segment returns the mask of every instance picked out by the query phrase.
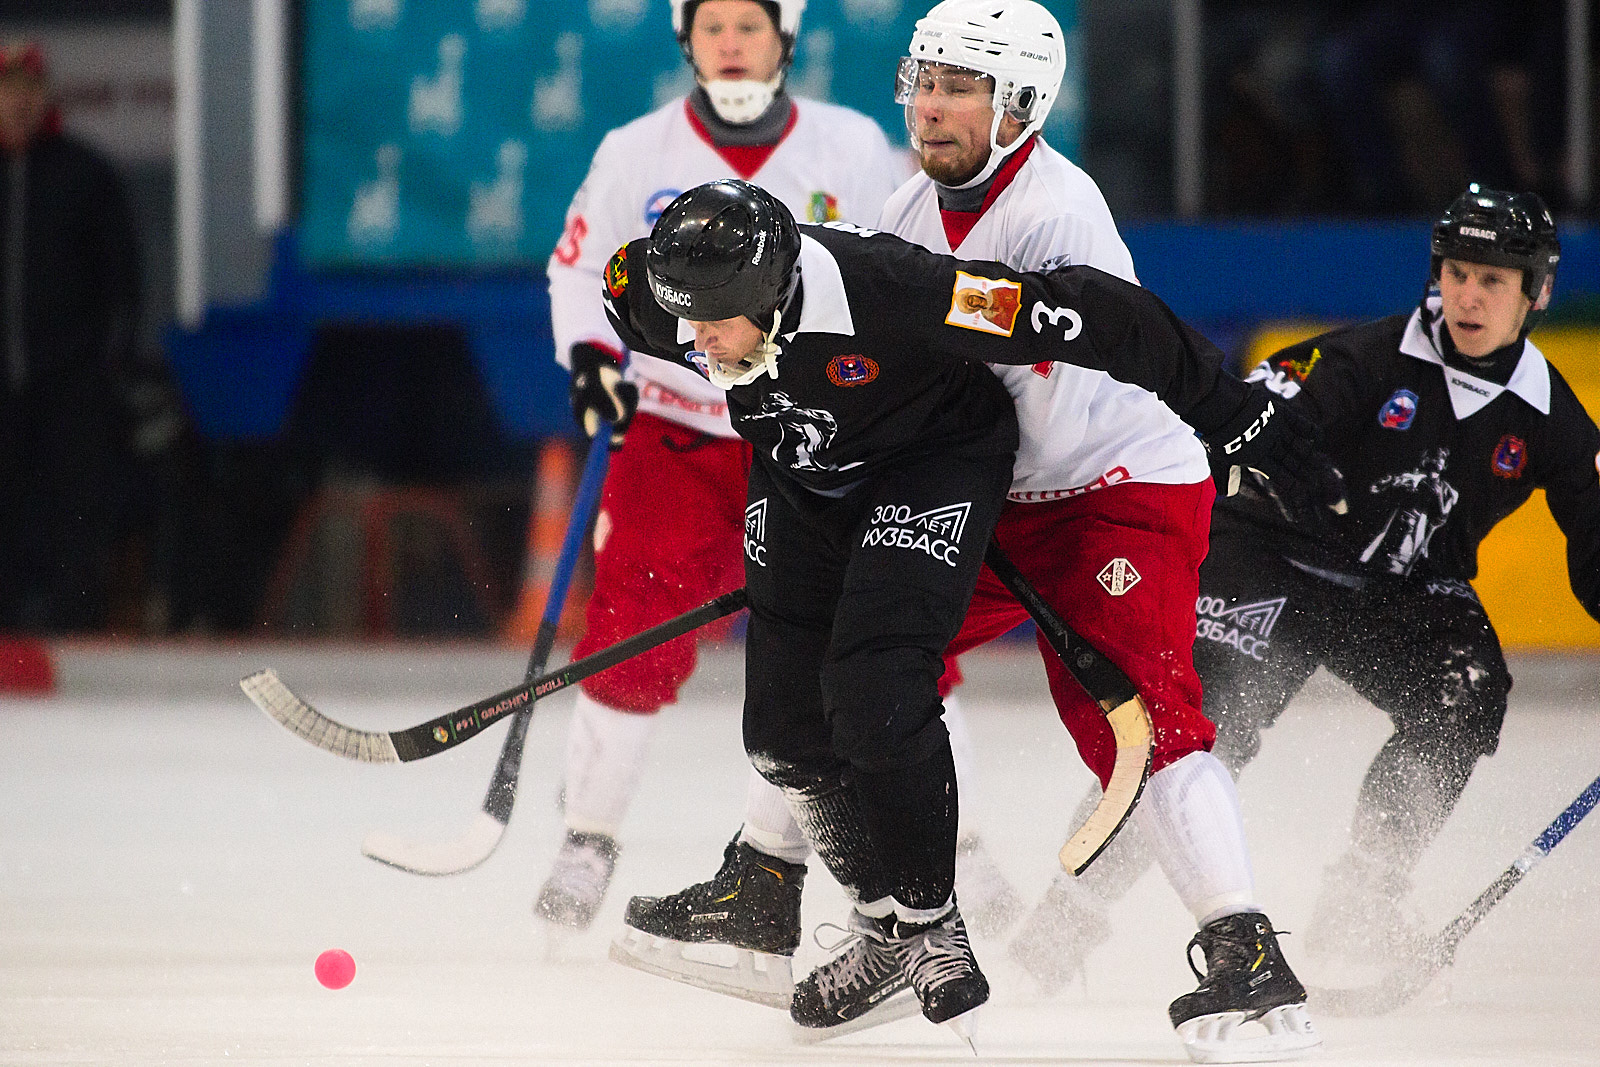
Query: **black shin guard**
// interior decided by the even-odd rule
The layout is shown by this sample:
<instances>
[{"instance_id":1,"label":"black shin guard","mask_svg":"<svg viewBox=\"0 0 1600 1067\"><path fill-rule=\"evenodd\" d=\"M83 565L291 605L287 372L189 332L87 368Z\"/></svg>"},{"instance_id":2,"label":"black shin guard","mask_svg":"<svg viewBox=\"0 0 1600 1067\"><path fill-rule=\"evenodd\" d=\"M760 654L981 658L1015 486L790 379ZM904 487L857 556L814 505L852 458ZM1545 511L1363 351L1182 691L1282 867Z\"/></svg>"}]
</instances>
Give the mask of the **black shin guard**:
<instances>
[{"instance_id":1,"label":"black shin guard","mask_svg":"<svg viewBox=\"0 0 1600 1067\"><path fill-rule=\"evenodd\" d=\"M953 888L958 815L958 802L954 763L948 743L940 745L929 759L909 766L877 771L854 771L863 816L896 900L908 908L927 910L940 907L950 899Z\"/></svg>"},{"instance_id":2,"label":"black shin guard","mask_svg":"<svg viewBox=\"0 0 1600 1067\"><path fill-rule=\"evenodd\" d=\"M879 900L893 892L875 850L872 836L867 827L856 790L841 777L800 786L783 786L793 813L807 839L833 876L852 898L863 903Z\"/></svg>"}]
</instances>

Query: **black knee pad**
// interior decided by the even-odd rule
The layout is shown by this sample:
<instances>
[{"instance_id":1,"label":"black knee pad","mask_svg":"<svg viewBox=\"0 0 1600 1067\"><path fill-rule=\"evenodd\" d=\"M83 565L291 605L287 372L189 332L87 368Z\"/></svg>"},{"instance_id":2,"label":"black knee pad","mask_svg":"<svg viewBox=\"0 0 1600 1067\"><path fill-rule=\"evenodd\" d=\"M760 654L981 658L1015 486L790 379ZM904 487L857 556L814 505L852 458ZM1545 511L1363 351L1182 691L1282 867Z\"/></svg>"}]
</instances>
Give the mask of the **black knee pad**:
<instances>
[{"instance_id":1,"label":"black knee pad","mask_svg":"<svg viewBox=\"0 0 1600 1067\"><path fill-rule=\"evenodd\" d=\"M852 766L877 771L893 770L924 762L949 743L936 682L943 668L938 657L918 648L897 648L860 654L824 664L821 680L832 732L833 752Z\"/></svg>"},{"instance_id":2,"label":"black knee pad","mask_svg":"<svg viewBox=\"0 0 1600 1067\"><path fill-rule=\"evenodd\" d=\"M1502 659L1486 660L1469 649L1452 650L1436 663L1424 668L1425 676L1418 688L1419 699L1412 710L1394 715L1397 734L1414 744L1419 754L1431 762L1464 760L1469 767L1478 757L1493 755L1497 749L1512 681Z\"/></svg>"}]
</instances>

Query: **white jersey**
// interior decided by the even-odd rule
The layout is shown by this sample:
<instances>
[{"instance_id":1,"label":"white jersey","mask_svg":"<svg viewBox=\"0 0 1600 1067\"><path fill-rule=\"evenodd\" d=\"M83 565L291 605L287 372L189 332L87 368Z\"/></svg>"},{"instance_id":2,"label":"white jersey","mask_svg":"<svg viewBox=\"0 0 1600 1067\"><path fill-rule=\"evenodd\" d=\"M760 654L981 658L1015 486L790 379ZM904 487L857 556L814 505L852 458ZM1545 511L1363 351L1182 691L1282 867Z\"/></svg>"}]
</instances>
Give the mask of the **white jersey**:
<instances>
[{"instance_id":1,"label":"white jersey","mask_svg":"<svg viewBox=\"0 0 1600 1067\"><path fill-rule=\"evenodd\" d=\"M744 177L783 201L801 222L823 222L835 219L871 224L889 195L914 167L907 153L892 149L879 126L860 112L830 104L797 98L793 123L764 163L752 174L740 174L712 144L683 97L663 107L608 133L596 152L588 174L567 212L565 232L548 265L556 359L566 367L573 344L591 342L619 352L624 349L604 314L601 297L602 271L613 253L627 241L647 236L662 210L683 191L718 178ZM651 358L629 360L627 375L640 389L639 409L715 436L735 437L727 416L726 393L690 368Z\"/></svg>"},{"instance_id":2,"label":"white jersey","mask_svg":"<svg viewBox=\"0 0 1600 1067\"><path fill-rule=\"evenodd\" d=\"M1104 373L1058 362L1031 367L992 366L1015 400L1021 435L1009 498L1017 502L1064 498L1123 481L1190 485L1211 476L1206 455L1193 430L1149 391L1116 381ZM879 228L941 253L1002 262L1020 271L1074 264L1088 265L1137 283L1130 254L1119 235L1109 209L1094 180L1038 137L1018 168L1011 159L999 170L996 185L1010 179L953 249L940 210L935 182L920 172L899 188L885 205Z\"/></svg>"}]
</instances>

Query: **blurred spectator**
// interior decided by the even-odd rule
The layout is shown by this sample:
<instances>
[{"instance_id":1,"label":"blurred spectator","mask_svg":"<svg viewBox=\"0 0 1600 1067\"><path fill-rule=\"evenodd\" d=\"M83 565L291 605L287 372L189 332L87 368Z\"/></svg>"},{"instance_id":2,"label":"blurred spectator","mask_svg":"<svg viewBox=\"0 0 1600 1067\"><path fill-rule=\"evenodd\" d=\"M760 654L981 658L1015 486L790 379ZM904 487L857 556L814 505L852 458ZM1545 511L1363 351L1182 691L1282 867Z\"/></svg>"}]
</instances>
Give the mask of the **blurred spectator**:
<instances>
[{"instance_id":1,"label":"blurred spectator","mask_svg":"<svg viewBox=\"0 0 1600 1067\"><path fill-rule=\"evenodd\" d=\"M122 463L128 426L124 406L140 293L137 245L122 181L104 156L61 131L59 115L51 100L44 51L35 43L0 44L0 629L59 632L100 626L106 617L116 515L126 496Z\"/></svg>"},{"instance_id":2,"label":"blurred spectator","mask_svg":"<svg viewBox=\"0 0 1600 1067\"><path fill-rule=\"evenodd\" d=\"M1349 0L1329 7L1330 23L1319 43L1316 71L1325 113L1349 172L1351 209L1367 212L1403 212L1443 200L1469 180L1499 188L1533 189L1559 202L1556 161L1564 67L1560 0Z\"/></svg>"},{"instance_id":3,"label":"blurred spectator","mask_svg":"<svg viewBox=\"0 0 1600 1067\"><path fill-rule=\"evenodd\" d=\"M1273 0L1210 0L1205 7L1206 210L1213 213L1289 215L1332 210L1341 194L1341 178L1326 125L1322 122L1313 73L1314 39L1324 17L1321 2Z\"/></svg>"}]
</instances>

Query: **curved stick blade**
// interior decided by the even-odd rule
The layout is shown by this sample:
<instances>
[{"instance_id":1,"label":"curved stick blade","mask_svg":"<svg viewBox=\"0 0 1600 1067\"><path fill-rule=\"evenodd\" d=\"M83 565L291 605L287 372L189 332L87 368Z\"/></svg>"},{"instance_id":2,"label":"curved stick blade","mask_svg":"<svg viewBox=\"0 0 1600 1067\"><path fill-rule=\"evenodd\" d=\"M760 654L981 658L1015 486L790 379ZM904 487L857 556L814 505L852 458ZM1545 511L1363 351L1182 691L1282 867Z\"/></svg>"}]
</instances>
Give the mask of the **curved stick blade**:
<instances>
[{"instance_id":1,"label":"curved stick blade","mask_svg":"<svg viewBox=\"0 0 1600 1067\"><path fill-rule=\"evenodd\" d=\"M1064 869L1078 876L1107 847L1129 818L1148 779L1153 755L1153 731L1148 711L1141 698L1136 695L1106 713L1116 741L1116 756L1111 778L1095 809L1061 849L1059 859Z\"/></svg>"},{"instance_id":2,"label":"curved stick blade","mask_svg":"<svg viewBox=\"0 0 1600 1067\"><path fill-rule=\"evenodd\" d=\"M255 705L284 727L315 746L348 759L371 763L399 763L400 759L390 734L356 729L337 722L321 713L298 697L285 685L269 667L241 679L239 686Z\"/></svg>"},{"instance_id":3,"label":"curved stick blade","mask_svg":"<svg viewBox=\"0 0 1600 1067\"><path fill-rule=\"evenodd\" d=\"M361 845L363 854L374 860L410 873L431 876L445 876L463 873L480 865L492 855L503 837L507 825L480 810L464 835L445 841L417 841L382 831L372 831Z\"/></svg>"}]
</instances>

